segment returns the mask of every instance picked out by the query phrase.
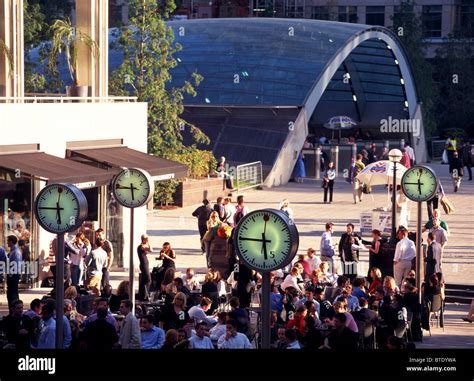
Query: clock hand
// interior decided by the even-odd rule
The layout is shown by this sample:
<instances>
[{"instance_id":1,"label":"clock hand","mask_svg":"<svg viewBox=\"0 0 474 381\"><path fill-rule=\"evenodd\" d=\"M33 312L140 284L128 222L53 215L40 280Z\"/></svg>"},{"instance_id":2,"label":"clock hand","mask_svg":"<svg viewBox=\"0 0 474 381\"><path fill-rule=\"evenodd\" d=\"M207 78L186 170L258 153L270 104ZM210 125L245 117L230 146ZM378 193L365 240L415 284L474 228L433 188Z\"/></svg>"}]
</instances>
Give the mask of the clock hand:
<instances>
[{"instance_id":1,"label":"clock hand","mask_svg":"<svg viewBox=\"0 0 474 381\"><path fill-rule=\"evenodd\" d=\"M262 245L261 254L264 250L266 251L265 235L267 222L269 218L268 217L267 215L263 215L265 216L263 217L265 222L264 225L264 230L262 234L262 240L263 238ZM265 260L266 258L267 257L265 253Z\"/></svg>"},{"instance_id":2,"label":"clock hand","mask_svg":"<svg viewBox=\"0 0 474 381\"><path fill-rule=\"evenodd\" d=\"M60 224L61 224L61 216L60 211L61 209L59 205L59 201L57 204L56 213L57 223Z\"/></svg>"},{"instance_id":3,"label":"clock hand","mask_svg":"<svg viewBox=\"0 0 474 381\"><path fill-rule=\"evenodd\" d=\"M412 185L416 185L421 184L419 185L424 185L424 183L412 182L406 182L403 184Z\"/></svg>"},{"instance_id":4,"label":"clock hand","mask_svg":"<svg viewBox=\"0 0 474 381\"><path fill-rule=\"evenodd\" d=\"M245 241L250 241L263 242L263 241L267 243L271 243L271 240L269 240L265 239L265 240L254 238L241 237L238 239Z\"/></svg>"},{"instance_id":5,"label":"clock hand","mask_svg":"<svg viewBox=\"0 0 474 381\"><path fill-rule=\"evenodd\" d=\"M418 181L418 189L420 196L422 192L421 191L421 183L419 178Z\"/></svg>"},{"instance_id":6,"label":"clock hand","mask_svg":"<svg viewBox=\"0 0 474 381\"><path fill-rule=\"evenodd\" d=\"M130 183L130 187L132 200L134 200L134 189L138 189L134 187L132 183Z\"/></svg>"},{"instance_id":7,"label":"clock hand","mask_svg":"<svg viewBox=\"0 0 474 381\"><path fill-rule=\"evenodd\" d=\"M264 254L264 259L267 260L267 248L266 243L267 241L265 239L265 233L262 233L262 243Z\"/></svg>"},{"instance_id":8,"label":"clock hand","mask_svg":"<svg viewBox=\"0 0 474 381\"><path fill-rule=\"evenodd\" d=\"M48 210L58 210L58 208L56 207L40 207L37 209ZM59 210L64 210L64 208L60 207Z\"/></svg>"}]
</instances>

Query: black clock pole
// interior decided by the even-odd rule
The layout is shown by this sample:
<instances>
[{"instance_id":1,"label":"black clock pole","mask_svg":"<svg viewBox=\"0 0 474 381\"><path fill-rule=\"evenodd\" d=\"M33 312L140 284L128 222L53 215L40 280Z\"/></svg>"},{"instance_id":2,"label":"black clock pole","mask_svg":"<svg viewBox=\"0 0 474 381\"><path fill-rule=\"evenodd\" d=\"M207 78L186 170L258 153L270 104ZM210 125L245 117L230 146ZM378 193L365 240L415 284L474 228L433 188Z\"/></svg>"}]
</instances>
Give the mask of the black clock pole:
<instances>
[{"instance_id":1,"label":"black clock pole","mask_svg":"<svg viewBox=\"0 0 474 381\"><path fill-rule=\"evenodd\" d=\"M261 295L262 299L261 303L262 323L262 348L266 349L270 347L270 335L271 331L270 327L271 305L270 295L271 293L271 284L270 279L271 275L270 272L263 272L262 277L262 293Z\"/></svg>"},{"instance_id":2,"label":"black clock pole","mask_svg":"<svg viewBox=\"0 0 474 381\"><path fill-rule=\"evenodd\" d=\"M135 302L134 279L134 241L133 243L134 235L134 208L130 208L130 248L129 271L129 299L132 303L132 314L135 314Z\"/></svg>"},{"instance_id":3,"label":"black clock pole","mask_svg":"<svg viewBox=\"0 0 474 381\"><path fill-rule=\"evenodd\" d=\"M421 291L421 287L423 275L422 272L423 267L422 248L422 206L422 202L417 202L417 220L416 243L416 284L418 295L420 305L422 300Z\"/></svg>"},{"instance_id":4,"label":"black clock pole","mask_svg":"<svg viewBox=\"0 0 474 381\"><path fill-rule=\"evenodd\" d=\"M55 281L56 291L56 349L63 349L63 322L64 306L63 308L64 300L64 233L59 233L61 234L57 234L57 243L56 266L56 277Z\"/></svg>"}]
</instances>

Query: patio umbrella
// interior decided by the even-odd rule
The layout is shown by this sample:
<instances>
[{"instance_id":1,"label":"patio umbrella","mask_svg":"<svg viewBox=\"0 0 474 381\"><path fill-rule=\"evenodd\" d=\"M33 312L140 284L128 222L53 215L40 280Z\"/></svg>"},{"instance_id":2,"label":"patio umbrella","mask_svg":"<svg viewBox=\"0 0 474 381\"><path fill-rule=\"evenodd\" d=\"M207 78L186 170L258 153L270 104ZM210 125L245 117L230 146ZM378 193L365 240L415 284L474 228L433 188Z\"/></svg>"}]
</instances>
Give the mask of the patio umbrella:
<instances>
[{"instance_id":1,"label":"patio umbrella","mask_svg":"<svg viewBox=\"0 0 474 381\"><path fill-rule=\"evenodd\" d=\"M356 177L359 181L370 186L377 185L389 185L393 183L393 162L386 160L382 160L370 164L365 167ZM401 183L401 179L407 168L398 162L396 174L396 183L399 184Z\"/></svg>"},{"instance_id":2,"label":"patio umbrella","mask_svg":"<svg viewBox=\"0 0 474 381\"><path fill-rule=\"evenodd\" d=\"M334 130L338 130L339 132L339 140L341 137L341 130L346 129L352 129L357 123L351 118L347 116L332 116L324 125L325 128L333 130L332 135L332 139L334 139Z\"/></svg>"}]
</instances>

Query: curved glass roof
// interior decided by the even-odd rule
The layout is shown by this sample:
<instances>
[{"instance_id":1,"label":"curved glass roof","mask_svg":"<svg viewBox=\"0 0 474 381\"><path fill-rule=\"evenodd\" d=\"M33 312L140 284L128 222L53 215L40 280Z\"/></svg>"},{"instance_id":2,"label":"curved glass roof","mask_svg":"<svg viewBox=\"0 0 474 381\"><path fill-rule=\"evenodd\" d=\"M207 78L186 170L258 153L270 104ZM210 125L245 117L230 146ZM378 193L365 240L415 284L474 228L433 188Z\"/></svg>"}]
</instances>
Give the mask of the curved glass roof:
<instances>
[{"instance_id":1,"label":"curved glass roof","mask_svg":"<svg viewBox=\"0 0 474 381\"><path fill-rule=\"evenodd\" d=\"M196 71L205 78L197 89L198 96L185 98L185 104L238 105L303 105L306 97L333 56L355 35L366 30L380 28L366 25L316 20L296 19L255 18L239 19L210 19L174 21L168 23L174 30L175 40L183 46L183 50L175 55L179 62L177 67L172 71L173 83L177 85L190 78L191 73ZM374 100L404 100L398 97L403 94L398 71L391 52L383 41L371 40L365 42L355 49L350 57L358 71L361 71L360 79L368 101L373 97L369 94L375 94ZM345 71L342 65L327 88L326 100L352 100L351 88L342 81Z\"/></svg>"}]
</instances>

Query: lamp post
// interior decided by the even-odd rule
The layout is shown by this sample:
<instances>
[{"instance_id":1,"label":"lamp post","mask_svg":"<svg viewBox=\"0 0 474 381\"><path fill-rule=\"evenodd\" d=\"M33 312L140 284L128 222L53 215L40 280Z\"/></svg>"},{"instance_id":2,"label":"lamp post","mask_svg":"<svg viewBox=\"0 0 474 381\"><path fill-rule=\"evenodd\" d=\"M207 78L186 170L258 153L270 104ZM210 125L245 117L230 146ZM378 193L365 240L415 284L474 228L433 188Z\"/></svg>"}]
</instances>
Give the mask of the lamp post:
<instances>
[{"instance_id":1,"label":"lamp post","mask_svg":"<svg viewBox=\"0 0 474 381\"><path fill-rule=\"evenodd\" d=\"M393 173L392 196L392 220L391 218L392 225L390 243L394 244L396 241L396 228L397 230L396 221L396 179L397 163L401 162L402 156L402 152L398 149L391 149L388 154L389 159L393 164Z\"/></svg>"}]
</instances>

